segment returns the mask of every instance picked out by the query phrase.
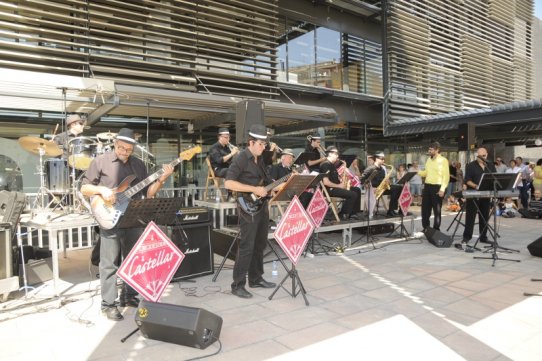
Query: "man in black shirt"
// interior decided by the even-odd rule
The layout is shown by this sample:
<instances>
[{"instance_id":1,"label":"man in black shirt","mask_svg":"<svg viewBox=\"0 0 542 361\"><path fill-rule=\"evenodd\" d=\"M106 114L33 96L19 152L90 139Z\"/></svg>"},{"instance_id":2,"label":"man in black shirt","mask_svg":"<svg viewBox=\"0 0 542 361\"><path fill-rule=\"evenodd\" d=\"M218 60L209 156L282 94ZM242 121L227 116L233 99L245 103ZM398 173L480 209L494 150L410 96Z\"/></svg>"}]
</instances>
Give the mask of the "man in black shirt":
<instances>
[{"instance_id":1,"label":"man in black shirt","mask_svg":"<svg viewBox=\"0 0 542 361\"><path fill-rule=\"evenodd\" d=\"M245 289L247 273L250 287L256 287L271 288L275 287L275 283L269 282L263 279L264 270L263 263L263 255L266 245L269 228L269 213L266 199L264 200L259 211L253 215L245 214L240 208L240 242L233 271L232 294L242 298L251 298L252 294ZM249 132L247 148L234 158L226 174L225 187L231 191L247 193L252 193L259 197L266 197L268 193L265 188L265 184L270 184L271 180L265 169L265 165L261 156L267 143L267 131L264 125L252 125Z\"/></svg>"},{"instance_id":2,"label":"man in black shirt","mask_svg":"<svg viewBox=\"0 0 542 361\"><path fill-rule=\"evenodd\" d=\"M218 134L218 141L210 148L209 153L210 162L216 177L224 178L231 163L234 156L239 153L239 149L236 147L230 144L230 134L228 128L220 128Z\"/></svg>"},{"instance_id":3,"label":"man in black shirt","mask_svg":"<svg viewBox=\"0 0 542 361\"><path fill-rule=\"evenodd\" d=\"M343 198L344 201L339 215L342 221L351 220L359 220L359 218L356 214L360 209L360 189L356 187L350 190L346 190L347 186L340 180L335 164L339 157L339 150L334 146L329 146L326 150L327 157L325 161L320 164L320 173L326 174L322 180L330 196L333 197Z\"/></svg>"},{"instance_id":4,"label":"man in black shirt","mask_svg":"<svg viewBox=\"0 0 542 361\"><path fill-rule=\"evenodd\" d=\"M372 173L376 171L377 173L371 181L371 188L377 188L382 182L386 176L386 170L384 166L385 162L385 154L381 151L377 151L373 157L372 155L373 164L367 167L362 174L360 178L360 183L365 184ZM403 185L390 185L390 190L383 193L390 196L390 200L388 208L387 217L394 217L398 215L397 211L398 209L398 201Z\"/></svg>"},{"instance_id":5,"label":"man in black shirt","mask_svg":"<svg viewBox=\"0 0 542 361\"><path fill-rule=\"evenodd\" d=\"M306 148L305 152L311 153L315 153L314 160L310 160L306 162L306 165L311 172L314 171L318 172L320 168L320 164L326 160L321 144L321 138L317 133L309 137L309 143Z\"/></svg>"},{"instance_id":6,"label":"man in black shirt","mask_svg":"<svg viewBox=\"0 0 542 361\"><path fill-rule=\"evenodd\" d=\"M490 243L487 238L487 224L490 212L490 198L481 198L477 199L469 198L466 203L465 224L462 243L465 249L472 236L475 222L476 214L478 214L479 230L480 233L479 238L480 242ZM493 163L487 160L488 153L486 148L481 147L476 152L477 156L475 160L466 165L463 189L476 190L483 173L497 173Z\"/></svg>"},{"instance_id":7,"label":"man in black shirt","mask_svg":"<svg viewBox=\"0 0 542 361\"><path fill-rule=\"evenodd\" d=\"M62 149L63 153L62 158L67 160L68 158L69 144L71 140L79 136L83 133L86 121L81 118L78 114L71 114L66 120L66 124L67 130L55 136L52 140Z\"/></svg>"},{"instance_id":8,"label":"man in black shirt","mask_svg":"<svg viewBox=\"0 0 542 361\"><path fill-rule=\"evenodd\" d=\"M273 181L279 179L292 172L292 167L294 159L294 155L292 149L286 148L281 151L280 157L280 163L273 165L270 170L270 175ZM304 208L306 208L312 199L313 193L307 192L306 191L299 195L299 199Z\"/></svg>"},{"instance_id":9,"label":"man in black shirt","mask_svg":"<svg viewBox=\"0 0 542 361\"><path fill-rule=\"evenodd\" d=\"M82 180L81 192L86 196L91 197L98 196L109 204L114 204L116 200L116 193L114 189L127 177L131 175L137 176L129 186L133 186L147 178L147 171L144 162L133 156L134 148L137 144L132 130L123 127L119 132L114 143L114 151L101 154L92 161ZM115 262L120 250L123 258L127 256L143 231L143 228L125 229L119 229L115 227L108 229L100 228L100 258L99 269L102 299L102 311L108 319L118 321L124 318L117 308L115 301L118 295L116 274L118 267ZM133 198L142 197L153 198L173 171L173 167L168 164L163 166L164 172L156 181L138 193ZM124 284L121 291L119 306L123 306L138 307L137 293L130 287Z\"/></svg>"}]
</instances>

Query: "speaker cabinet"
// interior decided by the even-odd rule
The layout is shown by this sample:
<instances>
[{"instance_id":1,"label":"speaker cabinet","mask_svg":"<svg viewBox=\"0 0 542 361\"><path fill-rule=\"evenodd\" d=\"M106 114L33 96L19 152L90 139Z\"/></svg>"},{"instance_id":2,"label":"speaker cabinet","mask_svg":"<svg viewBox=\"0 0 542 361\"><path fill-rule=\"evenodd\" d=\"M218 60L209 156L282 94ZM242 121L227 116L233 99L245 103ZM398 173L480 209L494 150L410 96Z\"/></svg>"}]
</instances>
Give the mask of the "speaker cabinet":
<instances>
[{"instance_id":1,"label":"speaker cabinet","mask_svg":"<svg viewBox=\"0 0 542 361\"><path fill-rule=\"evenodd\" d=\"M210 237L210 232L211 222L195 224L180 226L172 226L168 227L168 231L171 241L186 255L172 280L187 279L214 273L214 263L212 247Z\"/></svg>"},{"instance_id":2,"label":"speaker cabinet","mask_svg":"<svg viewBox=\"0 0 542 361\"><path fill-rule=\"evenodd\" d=\"M527 248L531 255L534 256L538 257L542 257L542 237L541 237L536 240L528 245Z\"/></svg>"},{"instance_id":3,"label":"speaker cabinet","mask_svg":"<svg viewBox=\"0 0 542 361\"><path fill-rule=\"evenodd\" d=\"M252 125L258 124L259 125L264 125L264 120L265 104L262 100L248 99L250 100L238 101L236 108L236 135L235 144L246 144L247 140L248 132Z\"/></svg>"},{"instance_id":4,"label":"speaker cabinet","mask_svg":"<svg viewBox=\"0 0 542 361\"><path fill-rule=\"evenodd\" d=\"M201 349L205 349L219 338L223 321L222 318L210 312L200 308L195 308L163 303L155 303L141 299L135 317L135 321L141 332L145 337L152 339Z\"/></svg>"},{"instance_id":5,"label":"speaker cabinet","mask_svg":"<svg viewBox=\"0 0 542 361\"><path fill-rule=\"evenodd\" d=\"M475 146L475 123L464 123L458 125L458 151L467 151L473 149Z\"/></svg>"},{"instance_id":6,"label":"speaker cabinet","mask_svg":"<svg viewBox=\"0 0 542 361\"><path fill-rule=\"evenodd\" d=\"M449 248L451 245L453 241L452 237L430 227L428 227L425 231L424 233L428 241L435 246L439 248Z\"/></svg>"}]
</instances>

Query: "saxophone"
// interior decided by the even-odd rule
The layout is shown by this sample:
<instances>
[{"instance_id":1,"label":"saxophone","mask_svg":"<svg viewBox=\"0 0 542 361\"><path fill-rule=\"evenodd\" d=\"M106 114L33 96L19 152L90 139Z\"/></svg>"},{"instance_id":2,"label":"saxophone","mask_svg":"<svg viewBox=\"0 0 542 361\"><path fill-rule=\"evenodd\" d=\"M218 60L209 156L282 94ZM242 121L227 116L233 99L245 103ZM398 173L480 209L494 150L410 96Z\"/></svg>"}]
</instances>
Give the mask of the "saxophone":
<instances>
[{"instance_id":1,"label":"saxophone","mask_svg":"<svg viewBox=\"0 0 542 361\"><path fill-rule=\"evenodd\" d=\"M390 189L390 187L389 180L395 168L391 165L385 165L383 166L387 168L387 172L385 177L378 186L375 190L375 197L377 200L382 196L385 191Z\"/></svg>"}]
</instances>

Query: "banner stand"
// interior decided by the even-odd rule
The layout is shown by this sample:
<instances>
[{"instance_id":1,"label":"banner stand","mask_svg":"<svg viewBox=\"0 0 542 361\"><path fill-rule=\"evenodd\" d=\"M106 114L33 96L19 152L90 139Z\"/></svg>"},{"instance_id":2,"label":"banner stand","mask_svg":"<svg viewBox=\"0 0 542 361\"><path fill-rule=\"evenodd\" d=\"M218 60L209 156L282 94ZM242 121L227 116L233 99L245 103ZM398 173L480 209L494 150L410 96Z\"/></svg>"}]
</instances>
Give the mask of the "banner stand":
<instances>
[{"instance_id":1,"label":"banner stand","mask_svg":"<svg viewBox=\"0 0 542 361\"><path fill-rule=\"evenodd\" d=\"M270 301L281 287L294 299L300 292L304 299L306 305L309 306L308 300L306 296L306 291L302 283L294 263L291 263L291 269L289 269L287 265L283 259L279 255L275 248L273 247L272 242L268 241L269 246L278 259L282 264L287 273L280 283L276 287L276 288L268 298ZM285 281L290 277L292 281L291 287L291 291L287 289L284 285Z\"/></svg>"}]
</instances>

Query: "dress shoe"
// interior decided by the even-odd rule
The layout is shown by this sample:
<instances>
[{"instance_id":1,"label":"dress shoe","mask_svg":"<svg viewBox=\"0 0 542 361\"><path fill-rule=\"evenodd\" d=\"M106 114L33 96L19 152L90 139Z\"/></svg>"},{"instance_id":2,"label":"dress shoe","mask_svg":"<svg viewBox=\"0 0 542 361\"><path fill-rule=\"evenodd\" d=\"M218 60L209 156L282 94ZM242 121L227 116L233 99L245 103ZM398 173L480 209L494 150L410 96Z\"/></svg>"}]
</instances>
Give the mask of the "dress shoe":
<instances>
[{"instance_id":1,"label":"dress shoe","mask_svg":"<svg viewBox=\"0 0 542 361\"><path fill-rule=\"evenodd\" d=\"M251 282L249 280L249 286L252 288L259 288L257 287L266 288L273 288L277 285L275 283L266 281L263 278L259 279L259 280Z\"/></svg>"},{"instance_id":2,"label":"dress shoe","mask_svg":"<svg viewBox=\"0 0 542 361\"><path fill-rule=\"evenodd\" d=\"M396 212L392 210L388 210L388 213L387 211L386 216L391 217L396 217L398 215L397 212Z\"/></svg>"},{"instance_id":3,"label":"dress shoe","mask_svg":"<svg viewBox=\"0 0 542 361\"><path fill-rule=\"evenodd\" d=\"M111 306L103 307L102 305L102 313L110 320L114 321L118 321L123 320L123 316L122 315L116 306Z\"/></svg>"},{"instance_id":4,"label":"dress shoe","mask_svg":"<svg viewBox=\"0 0 542 361\"><path fill-rule=\"evenodd\" d=\"M350 215L344 214L340 214L339 217L341 221L348 221L350 217L348 216Z\"/></svg>"},{"instance_id":5,"label":"dress shoe","mask_svg":"<svg viewBox=\"0 0 542 361\"><path fill-rule=\"evenodd\" d=\"M135 297L130 297L126 298L120 298L119 302L119 306L122 307L132 307L137 308L139 305L139 299Z\"/></svg>"},{"instance_id":6,"label":"dress shoe","mask_svg":"<svg viewBox=\"0 0 542 361\"><path fill-rule=\"evenodd\" d=\"M351 214L349 218L351 220L360 220L360 217L355 214Z\"/></svg>"},{"instance_id":7,"label":"dress shoe","mask_svg":"<svg viewBox=\"0 0 542 361\"><path fill-rule=\"evenodd\" d=\"M241 298L247 298L245 299L252 298L253 295L245 289L244 285L243 287L233 288L232 289L232 294L237 296Z\"/></svg>"}]
</instances>

